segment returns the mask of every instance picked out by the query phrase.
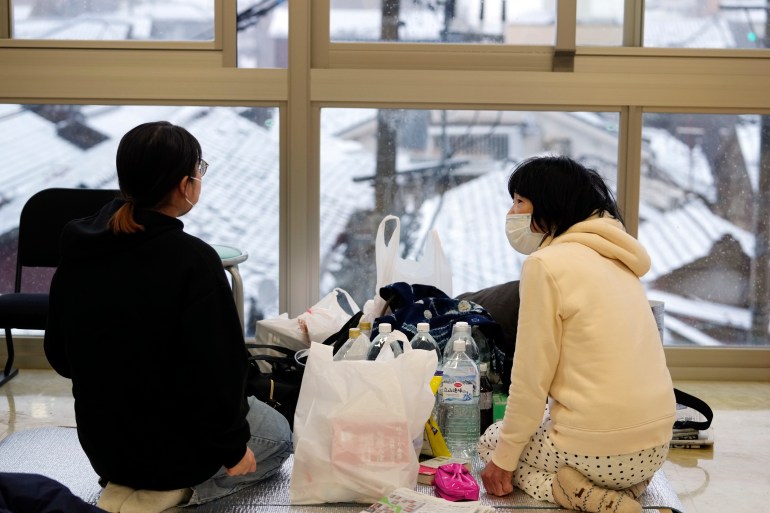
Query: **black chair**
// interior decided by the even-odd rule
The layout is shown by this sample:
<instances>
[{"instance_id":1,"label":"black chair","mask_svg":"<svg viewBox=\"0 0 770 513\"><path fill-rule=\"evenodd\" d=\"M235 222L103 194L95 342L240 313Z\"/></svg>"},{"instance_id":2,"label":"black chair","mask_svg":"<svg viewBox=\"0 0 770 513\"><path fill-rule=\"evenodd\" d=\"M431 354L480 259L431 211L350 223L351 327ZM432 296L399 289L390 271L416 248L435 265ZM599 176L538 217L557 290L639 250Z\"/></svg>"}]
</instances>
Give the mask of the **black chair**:
<instances>
[{"instance_id":1,"label":"black chair","mask_svg":"<svg viewBox=\"0 0 770 513\"><path fill-rule=\"evenodd\" d=\"M18 245L14 292L0 295L0 327L4 328L7 350L7 360L3 371L0 375L0 387L19 373L13 366L15 356L11 328L22 329L45 330L48 312L48 293L32 293L22 292L22 272L25 267L54 268L58 266L60 255L60 234L65 224L71 220L86 217L96 212L103 206L117 196L117 190L51 188L35 193L25 204L21 212L18 233Z\"/></svg>"}]
</instances>

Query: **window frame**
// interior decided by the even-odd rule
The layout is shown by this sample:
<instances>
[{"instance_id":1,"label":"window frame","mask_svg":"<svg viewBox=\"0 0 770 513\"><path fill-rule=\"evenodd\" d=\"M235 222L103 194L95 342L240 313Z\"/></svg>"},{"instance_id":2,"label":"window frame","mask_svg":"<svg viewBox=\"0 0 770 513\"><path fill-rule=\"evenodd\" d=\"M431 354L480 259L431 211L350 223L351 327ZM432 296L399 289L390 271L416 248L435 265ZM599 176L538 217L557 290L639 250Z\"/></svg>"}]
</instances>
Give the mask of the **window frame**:
<instances>
[{"instance_id":1,"label":"window frame","mask_svg":"<svg viewBox=\"0 0 770 513\"><path fill-rule=\"evenodd\" d=\"M162 41L158 40L142 41L111 40L43 39L13 39L13 0L4 0L0 5L0 48L61 48L84 49L89 48L112 49L166 49L221 50L231 42L227 40L230 32L235 33L235 26L228 30L223 21L234 17L236 10L235 2L228 2L224 0L214 0L214 39L210 41Z\"/></svg>"}]
</instances>

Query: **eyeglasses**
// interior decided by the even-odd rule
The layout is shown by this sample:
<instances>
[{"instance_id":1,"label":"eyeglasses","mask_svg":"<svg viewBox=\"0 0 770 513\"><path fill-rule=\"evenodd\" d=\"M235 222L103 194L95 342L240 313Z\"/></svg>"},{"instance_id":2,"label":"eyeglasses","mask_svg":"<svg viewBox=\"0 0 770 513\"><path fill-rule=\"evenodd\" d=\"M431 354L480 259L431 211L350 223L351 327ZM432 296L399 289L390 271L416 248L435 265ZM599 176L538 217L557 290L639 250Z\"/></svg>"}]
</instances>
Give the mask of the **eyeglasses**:
<instances>
[{"instance_id":1,"label":"eyeglasses","mask_svg":"<svg viewBox=\"0 0 770 513\"><path fill-rule=\"evenodd\" d=\"M201 159L200 159L198 164L198 168L199 176L202 177L205 175L209 165L205 160Z\"/></svg>"}]
</instances>

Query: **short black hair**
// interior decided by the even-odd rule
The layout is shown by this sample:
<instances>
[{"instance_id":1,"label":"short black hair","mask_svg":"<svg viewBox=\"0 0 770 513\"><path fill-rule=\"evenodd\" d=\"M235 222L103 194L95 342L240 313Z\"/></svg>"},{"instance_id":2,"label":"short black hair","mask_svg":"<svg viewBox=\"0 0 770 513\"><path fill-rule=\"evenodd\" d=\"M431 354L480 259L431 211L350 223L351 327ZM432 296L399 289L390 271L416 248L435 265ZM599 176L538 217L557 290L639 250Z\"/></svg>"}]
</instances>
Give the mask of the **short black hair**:
<instances>
[{"instance_id":1,"label":"short black hair","mask_svg":"<svg viewBox=\"0 0 770 513\"><path fill-rule=\"evenodd\" d=\"M559 236L575 224L582 221L595 214L602 216L607 214L624 223L613 195L598 172L588 168L574 160L565 156L539 156L527 159L517 165L508 179L508 190L512 199L515 193L529 200L533 205L532 219L537 226L552 236Z\"/></svg>"},{"instance_id":2,"label":"short black hair","mask_svg":"<svg viewBox=\"0 0 770 513\"><path fill-rule=\"evenodd\" d=\"M116 163L120 189L125 199L133 201L138 207L151 208L157 206L176 185L186 176L193 176L197 165L202 156L201 146L195 137L185 129L165 121L156 121L142 124L133 128L121 138L116 157Z\"/></svg>"}]
</instances>

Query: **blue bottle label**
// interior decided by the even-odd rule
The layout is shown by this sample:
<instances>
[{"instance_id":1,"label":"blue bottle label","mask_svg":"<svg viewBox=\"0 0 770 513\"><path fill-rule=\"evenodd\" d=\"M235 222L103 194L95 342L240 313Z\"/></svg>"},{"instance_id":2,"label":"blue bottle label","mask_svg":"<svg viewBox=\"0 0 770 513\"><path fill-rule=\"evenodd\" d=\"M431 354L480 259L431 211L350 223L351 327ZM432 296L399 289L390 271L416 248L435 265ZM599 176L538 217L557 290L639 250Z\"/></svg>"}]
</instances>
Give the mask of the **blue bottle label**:
<instances>
[{"instance_id":1,"label":"blue bottle label","mask_svg":"<svg viewBox=\"0 0 770 513\"><path fill-rule=\"evenodd\" d=\"M453 402L469 402L473 401L476 384L476 377L472 375L467 376L452 376L451 379L444 379L442 382L442 401L446 403Z\"/></svg>"}]
</instances>

